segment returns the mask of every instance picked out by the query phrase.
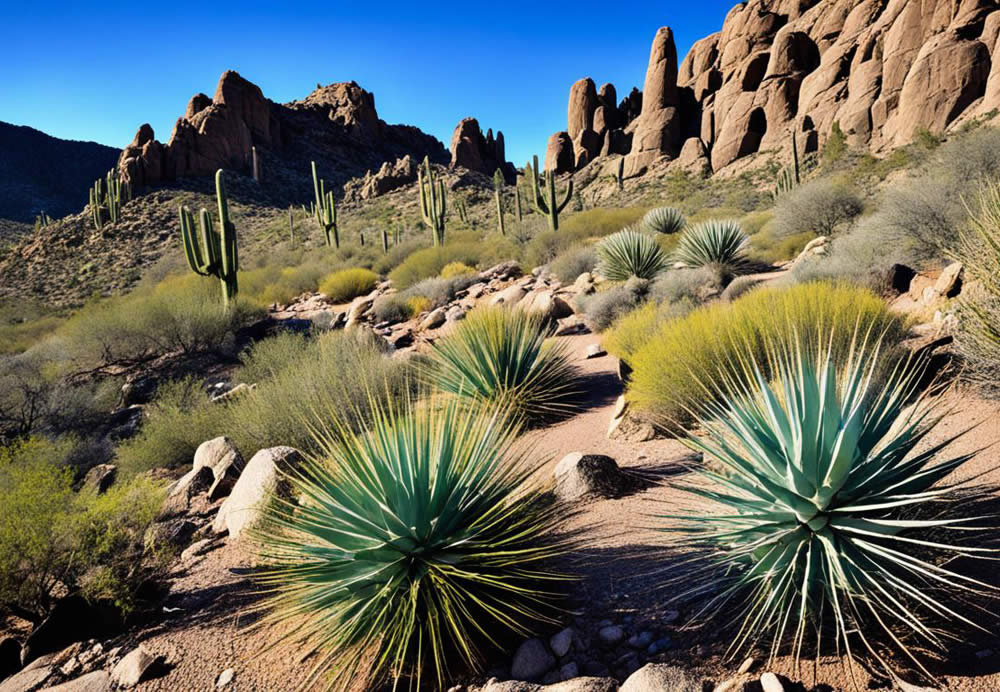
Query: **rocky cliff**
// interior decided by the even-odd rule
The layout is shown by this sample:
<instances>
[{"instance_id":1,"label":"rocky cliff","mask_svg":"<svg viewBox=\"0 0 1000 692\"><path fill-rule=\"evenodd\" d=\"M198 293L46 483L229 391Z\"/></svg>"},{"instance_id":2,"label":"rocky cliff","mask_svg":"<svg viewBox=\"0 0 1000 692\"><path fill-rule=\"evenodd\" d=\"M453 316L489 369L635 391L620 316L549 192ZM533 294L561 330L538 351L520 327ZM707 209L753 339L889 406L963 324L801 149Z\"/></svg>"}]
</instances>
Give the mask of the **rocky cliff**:
<instances>
[{"instance_id":1,"label":"rocky cliff","mask_svg":"<svg viewBox=\"0 0 1000 692\"><path fill-rule=\"evenodd\" d=\"M77 211L86 204L89 186L114 166L118 151L114 148L95 143L59 139L32 128L0 122L0 218L30 223L43 210L51 217L55 218Z\"/></svg>"},{"instance_id":2,"label":"rocky cliff","mask_svg":"<svg viewBox=\"0 0 1000 692\"><path fill-rule=\"evenodd\" d=\"M732 8L719 31L697 42L679 66L671 29L662 27L653 39L643 90L614 106L614 86L606 85L597 93L590 78L576 82L570 89L566 130L550 137L546 165L562 172L578 169L597 157L615 153L626 154L626 175L638 175L654 164L677 159L684 165L698 165L717 171L757 151L790 148L793 134L804 151L818 150L837 122L851 144L878 152L907 143L921 130L943 133L974 117L991 115L1000 105L1000 61L991 59L1000 45L1000 4L995 0L750 0Z\"/></svg>"}]
</instances>

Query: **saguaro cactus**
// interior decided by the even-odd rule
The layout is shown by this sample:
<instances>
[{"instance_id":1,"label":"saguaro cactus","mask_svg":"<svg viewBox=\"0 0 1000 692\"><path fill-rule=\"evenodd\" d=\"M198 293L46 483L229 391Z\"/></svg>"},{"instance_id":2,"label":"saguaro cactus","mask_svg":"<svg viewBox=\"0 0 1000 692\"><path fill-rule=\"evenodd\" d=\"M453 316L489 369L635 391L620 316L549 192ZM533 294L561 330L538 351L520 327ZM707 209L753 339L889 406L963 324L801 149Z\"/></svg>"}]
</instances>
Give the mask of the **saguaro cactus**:
<instances>
[{"instance_id":1,"label":"saguaro cactus","mask_svg":"<svg viewBox=\"0 0 1000 692\"><path fill-rule=\"evenodd\" d=\"M445 184L435 176L428 157L424 157L423 170L418 170L418 181L421 215L424 222L432 231L434 246L444 245L445 238L446 208L447 210Z\"/></svg>"},{"instance_id":2,"label":"saguaro cactus","mask_svg":"<svg viewBox=\"0 0 1000 692\"><path fill-rule=\"evenodd\" d=\"M290 243L294 245L295 239L294 230L294 226L293 205L290 205L288 209L288 220L290 239Z\"/></svg>"},{"instance_id":3,"label":"saguaro cactus","mask_svg":"<svg viewBox=\"0 0 1000 692\"><path fill-rule=\"evenodd\" d=\"M623 156L619 158L616 177L617 185L619 191L623 190L624 169L625 157Z\"/></svg>"},{"instance_id":4,"label":"saguaro cactus","mask_svg":"<svg viewBox=\"0 0 1000 692\"><path fill-rule=\"evenodd\" d=\"M792 163L779 171L776 178L775 188L772 192L772 198L775 200L782 195L800 184L800 170L796 136L793 131L791 139L792 143Z\"/></svg>"},{"instance_id":5,"label":"saguaro cactus","mask_svg":"<svg viewBox=\"0 0 1000 692\"><path fill-rule=\"evenodd\" d=\"M534 155L532 166L526 166L526 174L529 178L529 182L532 193L534 207L541 214L547 216L550 228L554 231L558 230L558 215L566 206L572 196L573 190L573 179L569 180L567 188L561 202L557 202L554 173L550 172L540 175L538 169L538 156ZM546 190L543 196L543 186Z\"/></svg>"},{"instance_id":6,"label":"saguaro cactus","mask_svg":"<svg viewBox=\"0 0 1000 692\"><path fill-rule=\"evenodd\" d=\"M467 224L469 222L467 208L464 198L460 196L456 195L454 205L459 217L460 222Z\"/></svg>"},{"instance_id":7,"label":"saguaro cactus","mask_svg":"<svg viewBox=\"0 0 1000 692\"><path fill-rule=\"evenodd\" d=\"M388 253L389 245L389 235L387 230L384 226L381 229L381 236L382 246L384 254Z\"/></svg>"},{"instance_id":8,"label":"saguaro cactus","mask_svg":"<svg viewBox=\"0 0 1000 692\"><path fill-rule=\"evenodd\" d=\"M518 223L522 222L523 218L520 187L520 180L515 176L514 194L515 204L515 212Z\"/></svg>"},{"instance_id":9,"label":"saguaro cactus","mask_svg":"<svg viewBox=\"0 0 1000 692\"><path fill-rule=\"evenodd\" d=\"M118 177L117 170L111 169L103 179L96 179L89 191L88 200L88 206L95 229L102 230L105 222L116 223L121 219L121 210L122 204L131 200L132 196L131 183L122 183Z\"/></svg>"},{"instance_id":10,"label":"saguaro cactus","mask_svg":"<svg viewBox=\"0 0 1000 692\"><path fill-rule=\"evenodd\" d=\"M494 192L497 216L498 220L498 228L502 236L505 235L505 225L502 202L502 193L505 183L504 176L498 167L494 174Z\"/></svg>"},{"instance_id":11,"label":"saguaro cactus","mask_svg":"<svg viewBox=\"0 0 1000 692\"><path fill-rule=\"evenodd\" d=\"M315 198L314 207L316 219L324 231L327 246L339 248L339 230L337 224L337 211L333 191L325 191L325 181L318 177L315 161L311 162Z\"/></svg>"},{"instance_id":12,"label":"saguaro cactus","mask_svg":"<svg viewBox=\"0 0 1000 692\"><path fill-rule=\"evenodd\" d=\"M217 230L213 225L212 214L205 208L200 209L197 232L193 213L184 207L180 206L180 219L183 244L189 266L195 273L204 276L214 276L220 279L224 303L229 306L238 292L238 254L235 228L229 219L228 204L223 181L223 172L220 168L215 176L219 219Z\"/></svg>"},{"instance_id":13,"label":"saguaro cactus","mask_svg":"<svg viewBox=\"0 0 1000 692\"><path fill-rule=\"evenodd\" d=\"M253 177L255 182L260 183L260 163L257 151L255 146L252 146L251 149L252 167L252 171Z\"/></svg>"}]
</instances>

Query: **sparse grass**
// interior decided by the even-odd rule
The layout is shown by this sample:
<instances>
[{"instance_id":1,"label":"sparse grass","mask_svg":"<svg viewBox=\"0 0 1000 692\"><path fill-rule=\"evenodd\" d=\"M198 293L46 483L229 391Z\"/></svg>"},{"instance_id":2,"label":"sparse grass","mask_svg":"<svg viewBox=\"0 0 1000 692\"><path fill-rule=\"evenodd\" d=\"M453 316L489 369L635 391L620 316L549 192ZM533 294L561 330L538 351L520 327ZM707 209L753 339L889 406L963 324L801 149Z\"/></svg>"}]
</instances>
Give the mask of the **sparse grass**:
<instances>
[{"instance_id":1,"label":"sparse grass","mask_svg":"<svg viewBox=\"0 0 1000 692\"><path fill-rule=\"evenodd\" d=\"M390 272L389 278L399 290L405 289L425 278L438 277L445 266L455 262L460 262L470 267L477 266L483 253L482 243L460 242L450 242L442 247L420 249L410 255L398 266Z\"/></svg>"},{"instance_id":2,"label":"sparse grass","mask_svg":"<svg viewBox=\"0 0 1000 692\"><path fill-rule=\"evenodd\" d=\"M550 263L549 268L564 284L570 284L581 274L594 271L598 262L598 255L592 247L581 246L568 248L560 254Z\"/></svg>"},{"instance_id":3,"label":"sparse grass","mask_svg":"<svg viewBox=\"0 0 1000 692\"><path fill-rule=\"evenodd\" d=\"M358 268L351 268L337 271L324 278L319 286L320 292L326 295L329 300L335 303L343 303L371 292L378 282L378 276L370 270Z\"/></svg>"}]
</instances>

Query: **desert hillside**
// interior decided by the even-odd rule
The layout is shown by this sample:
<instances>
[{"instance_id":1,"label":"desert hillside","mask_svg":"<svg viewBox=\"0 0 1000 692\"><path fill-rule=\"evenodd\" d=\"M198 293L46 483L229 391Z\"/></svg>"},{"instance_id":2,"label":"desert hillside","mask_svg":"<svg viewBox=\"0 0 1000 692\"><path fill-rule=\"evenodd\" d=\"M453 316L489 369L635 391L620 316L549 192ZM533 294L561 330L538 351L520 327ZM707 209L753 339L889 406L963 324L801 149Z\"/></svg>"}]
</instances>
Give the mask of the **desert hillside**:
<instances>
[{"instance_id":1,"label":"desert hillside","mask_svg":"<svg viewBox=\"0 0 1000 692\"><path fill-rule=\"evenodd\" d=\"M448 142L380 117L374 94L353 81L328 84L285 104L270 99L246 72L223 71L213 91L178 104L170 136L142 123L121 152L29 134L0 143L0 191L11 189L0 233L0 692L431 689L454 692L812 692L869 689L985 691L1000 689L998 443L1000 437L1000 95L994 85L1000 6L983 1L748 0L680 60L669 26L654 31L642 86L576 80L569 89L566 124L530 162L508 160L513 135L489 112L462 117ZM59 169L58 186L38 172Z\"/></svg>"}]
</instances>

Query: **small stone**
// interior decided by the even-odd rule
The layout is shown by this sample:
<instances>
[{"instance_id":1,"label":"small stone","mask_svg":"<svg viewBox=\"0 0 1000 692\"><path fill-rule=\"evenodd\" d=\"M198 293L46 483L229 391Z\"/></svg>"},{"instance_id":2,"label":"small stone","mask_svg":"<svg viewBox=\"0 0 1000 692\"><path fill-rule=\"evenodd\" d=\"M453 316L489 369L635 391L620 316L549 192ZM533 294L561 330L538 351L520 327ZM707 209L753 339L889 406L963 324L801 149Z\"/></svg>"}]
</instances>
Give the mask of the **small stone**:
<instances>
[{"instance_id":1,"label":"small stone","mask_svg":"<svg viewBox=\"0 0 1000 692\"><path fill-rule=\"evenodd\" d=\"M204 554L211 550L212 546L216 544L215 539L207 538L198 541L192 544L181 553L181 561L186 562L192 560L196 557Z\"/></svg>"},{"instance_id":2,"label":"small stone","mask_svg":"<svg viewBox=\"0 0 1000 692\"><path fill-rule=\"evenodd\" d=\"M784 692L784 687L779 678L774 673L768 672L761 675L760 682L763 692Z\"/></svg>"},{"instance_id":3,"label":"small stone","mask_svg":"<svg viewBox=\"0 0 1000 692\"><path fill-rule=\"evenodd\" d=\"M629 638L628 643L632 648L639 649L645 649L653 643L654 637L653 633L648 631L643 631Z\"/></svg>"},{"instance_id":4,"label":"small stone","mask_svg":"<svg viewBox=\"0 0 1000 692\"><path fill-rule=\"evenodd\" d=\"M556 660L549 652L542 641L536 638L525 641L519 647L513 659L511 666L511 677L518 680L537 681L556 664Z\"/></svg>"},{"instance_id":5,"label":"small stone","mask_svg":"<svg viewBox=\"0 0 1000 692\"><path fill-rule=\"evenodd\" d=\"M235 670L231 668L228 668L221 672L216 681L215 686L219 689L224 688L232 682L235 676Z\"/></svg>"},{"instance_id":6,"label":"small stone","mask_svg":"<svg viewBox=\"0 0 1000 692\"><path fill-rule=\"evenodd\" d=\"M617 419L622 417L625 413L627 409L627 402L625 398L624 393L617 398L613 413L612 420Z\"/></svg>"},{"instance_id":7,"label":"small stone","mask_svg":"<svg viewBox=\"0 0 1000 692\"><path fill-rule=\"evenodd\" d=\"M608 353L598 344L590 344L586 350L586 359L591 359L605 356Z\"/></svg>"},{"instance_id":8,"label":"small stone","mask_svg":"<svg viewBox=\"0 0 1000 692\"><path fill-rule=\"evenodd\" d=\"M111 676L114 683L123 688L130 688L142 681L150 670L163 661L164 657L150 652L142 644L120 660L112 670Z\"/></svg>"},{"instance_id":9,"label":"small stone","mask_svg":"<svg viewBox=\"0 0 1000 692\"><path fill-rule=\"evenodd\" d=\"M739 674L743 674L749 672L753 666L755 662L754 657L748 657L739 667L737 671Z\"/></svg>"},{"instance_id":10,"label":"small stone","mask_svg":"<svg viewBox=\"0 0 1000 692\"><path fill-rule=\"evenodd\" d=\"M680 615L679 611L675 610L669 610L664 614L663 620L666 624L670 624L675 622L679 619Z\"/></svg>"},{"instance_id":11,"label":"small stone","mask_svg":"<svg viewBox=\"0 0 1000 692\"><path fill-rule=\"evenodd\" d=\"M563 657L569 652L572 647L574 632L573 628L566 628L551 637L549 641L549 645L554 655L559 658Z\"/></svg>"},{"instance_id":12,"label":"small stone","mask_svg":"<svg viewBox=\"0 0 1000 692\"><path fill-rule=\"evenodd\" d=\"M713 692L737 692L738 688L742 688L742 682L737 678L733 678L722 682L713 689Z\"/></svg>"},{"instance_id":13,"label":"small stone","mask_svg":"<svg viewBox=\"0 0 1000 692\"><path fill-rule=\"evenodd\" d=\"M671 649L673 645L672 640L668 637L662 637L648 646L646 651L647 655L652 656Z\"/></svg>"},{"instance_id":14,"label":"small stone","mask_svg":"<svg viewBox=\"0 0 1000 692\"><path fill-rule=\"evenodd\" d=\"M991 649L984 649L976 652L976 657L980 659L984 659L992 657L994 655L994 651Z\"/></svg>"},{"instance_id":15,"label":"small stone","mask_svg":"<svg viewBox=\"0 0 1000 692\"><path fill-rule=\"evenodd\" d=\"M571 661L562 666L559 671L561 678L563 681L575 678L579 676L579 668L576 662Z\"/></svg>"},{"instance_id":16,"label":"small stone","mask_svg":"<svg viewBox=\"0 0 1000 692\"><path fill-rule=\"evenodd\" d=\"M619 692L659 692L668 690L672 692L700 692L702 688L701 682L693 679L684 669L670 665L650 662L629 676L622 685Z\"/></svg>"},{"instance_id":17,"label":"small stone","mask_svg":"<svg viewBox=\"0 0 1000 692\"><path fill-rule=\"evenodd\" d=\"M598 635L602 643L608 646L614 646L623 640L625 636L624 630L620 626L614 625L604 627L599 630Z\"/></svg>"}]
</instances>

